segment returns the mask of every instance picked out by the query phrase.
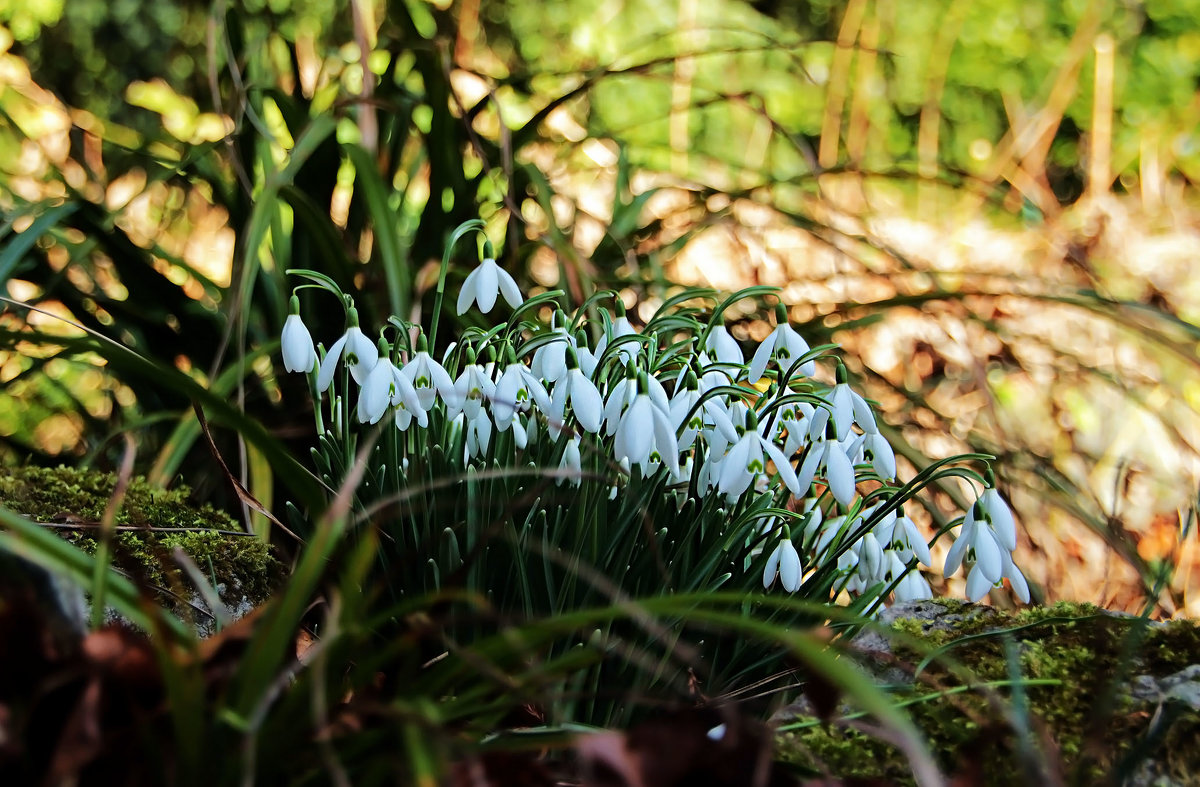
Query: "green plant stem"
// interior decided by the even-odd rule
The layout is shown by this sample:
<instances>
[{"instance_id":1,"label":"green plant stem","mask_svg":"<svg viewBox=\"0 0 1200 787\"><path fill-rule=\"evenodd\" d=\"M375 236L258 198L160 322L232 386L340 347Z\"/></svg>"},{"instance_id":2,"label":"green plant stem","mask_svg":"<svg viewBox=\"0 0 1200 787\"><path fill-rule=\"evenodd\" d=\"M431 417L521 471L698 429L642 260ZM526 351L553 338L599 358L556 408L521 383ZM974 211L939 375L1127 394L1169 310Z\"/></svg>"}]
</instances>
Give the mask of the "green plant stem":
<instances>
[{"instance_id":1,"label":"green plant stem","mask_svg":"<svg viewBox=\"0 0 1200 787\"><path fill-rule=\"evenodd\" d=\"M451 255L456 244L464 235L473 230L482 232L485 227L484 221L472 218L455 229L445 247L439 273L429 339L431 352L437 347L437 338L440 316L442 311L446 278Z\"/></svg>"}]
</instances>

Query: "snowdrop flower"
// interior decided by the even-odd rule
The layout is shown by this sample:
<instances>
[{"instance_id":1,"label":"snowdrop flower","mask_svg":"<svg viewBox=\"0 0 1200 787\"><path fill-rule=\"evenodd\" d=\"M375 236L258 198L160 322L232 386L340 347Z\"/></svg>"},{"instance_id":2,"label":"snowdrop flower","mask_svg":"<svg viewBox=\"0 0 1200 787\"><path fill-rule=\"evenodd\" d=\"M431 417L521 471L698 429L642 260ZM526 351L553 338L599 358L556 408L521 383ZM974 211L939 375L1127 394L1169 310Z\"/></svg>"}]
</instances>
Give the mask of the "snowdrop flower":
<instances>
[{"instance_id":1,"label":"snowdrop flower","mask_svg":"<svg viewBox=\"0 0 1200 787\"><path fill-rule=\"evenodd\" d=\"M788 459L780 449L758 432L756 420L751 412L745 432L728 451L722 461L722 470L717 488L733 502L749 487L756 477L766 473L766 457L775 462L776 469L787 488L796 496L800 496L802 491L795 472Z\"/></svg>"},{"instance_id":2,"label":"snowdrop flower","mask_svg":"<svg viewBox=\"0 0 1200 787\"><path fill-rule=\"evenodd\" d=\"M317 357L311 335L299 314L299 298L292 294L290 304L290 312L283 327L281 337L281 348L285 370L291 372L311 372L316 364Z\"/></svg>"},{"instance_id":3,"label":"snowdrop flower","mask_svg":"<svg viewBox=\"0 0 1200 787\"><path fill-rule=\"evenodd\" d=\"M594 355L598 359L603 355L611 340L615 340L638 333L628 320L624 303L617 297L615 304L617 313L610 326L598 341ZM638 353L638 345L633 342L622 343L618 353L622 364L627 364L635 361Z\"/></svg>"},{"instance_id":4,"label":"snowdrop flower","mask_svg":"<svg viewBox=\"0 0 1200 787\"><path fill-rule=\"evenodd\" d=\"M557 486L568 482L575 487L580 487L582 479L581 474L580 436L574 436L567 441L563 456L558 465L558 470L565 475L559 475L556 481Z\"/></svg>"},{"instance_id":5,"label":"snowdrop flower","mask_svg":"<svg viewBox=\"0 0 1200 787\"><path fill-rule=\"evenodd\" d=\"M585 431L595 434L600 430L604 405L601 395L595 385L579 368L575 354L573 350L568 353L568 372L554 387L550 407L545 413L550 424L549 430L552 437L557 437L565 418L566 406L569 398L572 411L580 425Z\"/></svg>"},{"instance_id":6,"label":"snowdrop flower","mask_svg":"<svg viewBox=\"0 0 1200 787\"><path fill-rule=\"evenodd\" d=\"M546 382L553 383L563 378L567 372L566 355L574 340L561 325L566 319L561 311L556 311L551 330L551 334L556 334L561 338L542 345L535 350L530 366L533 376Z\"/></svg>"},{"instance_id":7,"label":"snowdrop flower","mask_svg":"<svg viewBox=\"0 0 1200 787\"><path fill-rule=\"evenodd\" d=\"M746 380L754 384L761 379L768 363L772 360L776 360L781 372L787 371L794 362L810 351L809 345L790 325L787 319L786 307L779 303L776 308L777 325L773 332L760 344L751 361ZM815 361L809 360L799 367L799 373L806 377L812 377L816 370Z\"/></svg>"},{"instance_id":8,"label":"snowdrop flower","mask_svg":"<svg viewBox=\"0 0 1200 787\"><path fill-rule=\"evenodd\" d=\"M968 573L966 595L973 602L982 599L992 587L999 585L1003 578L1009 578L1013 591L1022 602L1028 603L1030 596L1027 580L1013 562L1007 543L1011 540L1015 547L1015 524L1011 524L1012 534L1007 532L1011 515L1001 499L1004 513L1009 515L1008 521L1000 514L1001 527L1007 529L1003 535L994 529L995 521L990 521L984 517L995 516L995 510L989 511L981 497L966 514L960 535L947 554L944 575L948 577L957 571L967 554L974 556L975 564ZM991 500L990 505L995 506L998 494Z\"/></svg>"},{"instance_id":9,"label":"snowdrop flower","mask_svg":"<svg viewBox=\"0 0 1200 787\"><path fill-rule=\"evenodd\" d=\"M514 417L518 410L523 412L528 410L532 400L543 413L549 410L550 404L548 394L542 385L524 365L518 362L509 350L509 361L496 384L495 395L492 405L492 413L498 431L506 431L513 422Z\"/></svg>"},{"instance_id":10,"label":"snowdrop flower","mask_svg":"<svg viewBox=\"0 0 1200 787\"><path fill-rule=\"evenodd\" d=\"M914 569L903 574L893 593L897 602L924 600L931 599L933 596L931 587L920 571ZM899 563L899 558L893 557Z\"/></svg>"},{"instance_id":11,"label":"snowdrop flower","mask_svg":"<svg viewBox=\"0 0 1200 787\"><path fill-rule=\"evenodd\" d=\"M647 374L641 373L638 378L640 391L621 417L615 434L614 453L618 460L627 459L631 465L640 465L644 473L648 471L651 462L657 460L665 462L673 474L679 474L678 446L674 429L671 424L668 413L658 406L645 391Z\"/></svg>"},{"instance_id":12,"label":"snowdrop flower","mask_svg":"<svg viewBox=\"0 0 1200 787\"><path fill-rule=\"evenodd\" d=\"M485 367L476 363L473 353L467 350L467 365L454 383L452 396L446 400L446 412L449 419L464 411L468 419L476 418L485 400L490 401L495 397L496 385L490 378Z\"/></svg>"},{"instance_id":13,"label":"snowdrop flower","mask_svg":"<svg viewBox=\"0 0 1200 787\"><path fill-rule=\"evenodd\" d=\"M944 570L944 576L948 577L957 571L969 549L975 560L972 574L978 573L979 581L986 580L989 587L999 581L1003 575L1003 549L989 526L975 517L979 506L978 500L966 514L959 537L951 547L947 554ZM968 596L974 595L968 589ZM969 576L968 583L970 589L971 581Z\"/></svg>"},{"instance_id":14,"label":"snowdrop flower","mask_svg":"<svg viewBox=\"0 0 1200 787\"><path fill-rule=\"evenodd\" d=\"M348 327L346 331L330 348L320 365L317 382L317 390L323 393L329 388L339 359L344 360L355 382L361 385L380 358L375 345L360 329L357 311L354 307L350 307L347 312Z\"/></svg>"},{"instance_id":15,"label":"snowdrop flower","mask_svg":"<svg viewBox=\"0 0 1200 787\"><path fill-rule=\"evenodd\" d=\"M444 367L428 354L426 338L421 335L418 350L399 372L412 384L416 391L421 408L427 411L431 410L439 393L444 401L450 402L455 400L454 382Z\"/></svg>"},{"instance_id":16,"label":"snowdrop flower","mask_svg":"<svg viewBox=\"0 0 1200 787\"><path fill-rule=\"evenodd\" d=\"M783 589L788 592L795 592L802 583L802 566L800 557L790 538L783 536L768 558L763 575L763 584L765 589L770 589L777 575L780 579Z\"/></svg>"},{"instance_id":17,"label":"snowdrop flower","mask_svg":"<svg viewBox=\"0 0 1200 787\"><path fill-rule=\"evenodd\" d=\"M838 441L822 438L811 445L797 474L798 480L802 490L810 486L815 476L819 474L826 479L826 483L837 502L847 507L854 500L856 483L853 466Z\"/></svg>"},{"instance_id":18,"label":"snowdrop flower","mask_svg":"<svg viewBox=\"0 0 1200 787\"><path fill-rule=\"evenodd\" d=\"M851 389L847 382L847 375L844 365L839 362L836 373L837 383L832 392L831 400L833 420L837 430L837 439L844 442L850 434L851 424L856 423L867 433L874 433L878 431L870 406L863 397Z\"/></svg>"},{"instance_id":19,"label":"snowdrop flower","mask_svg":"<svg viewBox=\"0 0 1200 787\"><path fill-rule=\"evenodd\" d=\"M518 416L513 419L511 423L515 447L523 451L530 442L535 442L537 438L536 419L533 415L529 415L525 421L522 416Z\"/></svg>"},{"instance_id":20,"label":"snowdrop flower","mask_svg":"<svg viewBox=\"0 0 1200 787\"><path fill-rule=\"evenodd\" d=\"M457 300L457 314L463 315L473 302L477 303L480 311L486 315L493 307L499 293L512 308L516 309L523 301L518 285L510 274L498 266L495 260L490 257L483 260L478 267L469 274L464 281Z\"/></svg>"},{"instance_id":21,"label":"snowdrop flower","mask_svg":"<svg viewBox=\"0 0 1200 787\"><path fill-rule=\"evenodd\" d=\"M600 347L606 341L602 336L598 348L594 351L588 348L586 333L582 329L576 333L574 344L580 367L588 378L593 377L603 351Z\"/></svg>"},{"instance_id":22,"label":"snowdrop flower","mask_svg":"<svg viewBox=\"0 0 1200 787\"><path fill-rule=\"evenodd\" d=\"M389 408L403 405L410 413L420 411L419 422L422 427L427 426L427 418L414 388L408 379L404 377L390 359L390 347L382 339L379 348L381 357L369 374L363 384L358 403L358 416L360 422L377 423Z\"/></svg>"},{"instance_id":23,"label":"snowdrop flower","mask_svg":"<svg viewBox=\"0 0 1200 787\"><path fill-rule=\"evenodd\" d=\"M639 382L639 376L633 364L626 364L626 376L610 389L603 412L603 417L605 424L605 433L610 436L615 433L622 415L635 399L639 392L639 388L650 396L651 401L663 411L669 414L671 410L671 404L661 383L654 376L646 375L644 381Z\"/></svg>"},{"instance_id":24,"label":"snowdrop flower","mask_svg":"<svg viewBox=\"0 0 1200 787\"><path fill-rule=\"evenodd\" d=\"M887 440L877 432L861 435L861 448L865 461L871 464L873 470L883 479L894 479L896 474L896 462L894 452Z\"/></svg>"},{"instance_id":25,"label":"snowdrop flower","mask_svg":"<svg viewBox=\"0 0 1200 787\"><path fill-rule=\"evenodd\" d=\"M716 357L718 362L740 365L744 365L744 356L739 344L730 334L723 324L714 326L708 335L705 344L705 349Z\"/></svg>"},{"instance_id":26,"label":"snowdrop flower","mask_svg":"<svg viewBox=\"0 0 1200 787\"><path fill-rule=\"evenodd\" d=\"M467 416L465 426L466 430L465 461L487 452L490 442L493 425L491 420L485 410L480 409L474 417Z\"/></svg>"},{"instance_id":27,"label":"snowdrop flower","mask_svg":"<svg viewBox=\"0 0 1200 787\"><path fill-rule=\"evenodd\" d=\"M892 539L893 548L898 548L906 559L911 555L916 557L920 563L928 567L932 567L932 558L929 547L923 535L913 520L905 515L901 511L895 522Z\"/></svg>"},{"instance_id":28,"label":"snowdrop flower","mask_svg":"<svg viewBox=\"0 0 1200 787\"><path fill-rule=\"evenodd\" d=\"M696 409L696 405L701 396L695 375L689 370L684 379L668 402L668 411L676 431L685 427L679 438L679 446L681 450L686 450L692 446L698 433L704 429L714 430L720 433L728 444L737 441L738 437L735 427L720 401L715 397L708 398Z\"/></svg>"}]
</instances>

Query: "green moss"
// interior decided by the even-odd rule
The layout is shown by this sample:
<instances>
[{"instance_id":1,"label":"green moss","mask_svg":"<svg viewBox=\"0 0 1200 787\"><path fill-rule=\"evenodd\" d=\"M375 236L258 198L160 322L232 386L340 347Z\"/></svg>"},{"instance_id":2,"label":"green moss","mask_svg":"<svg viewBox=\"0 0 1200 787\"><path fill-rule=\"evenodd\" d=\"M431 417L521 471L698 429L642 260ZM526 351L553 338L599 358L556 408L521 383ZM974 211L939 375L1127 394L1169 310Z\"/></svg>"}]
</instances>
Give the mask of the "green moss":
<instances>
[{"instance_id":1,"label":"green moss","mask_svg":"<svg viewBox=\"0 0 1200 787\"><path fill-rule=\"evenodd\" d=\"M268 544L254 537L222 534L216 531L237 532L242 529L225 514L207 505L192 505L188 500L190 492L185 486L168 491L153 487L142 478L131 479L115 524L167 528L181 528L180 532L121 531L113 539L113 558L118 567L148 586L178 592L182 583L181 573L170 554L178 546L194 561L214 585L223 584L255 605L265 599L282 578L283 570ZM55 529L58 534L91 554L96 550L96 530L85 526L99 522L115 487L114 475L68 468L29 468L4 469L0 474L0 504L36 522L81 525L80 529Z\"/></svg>"},{"instance_id":2,"label":"green moss","mask_svg":"<svg viewBox=\"0 0 1200 787\"><path fill-rule=\"evenodd\" d=\"M917 642L892 641L893 654L912 671L929 654L941 654L927 665L915 683L896 692L897 702L911 702L906 711L923 732L945 773L975 773L987 784L1010 784L1029 780L1021 771L1010 688L960 690L963 686L1009 679L1009 658L1014 659L1022 679L1049 682L1024 688L1028 710L1024 723L1036 732L1025 744L1035 750L1034 767L1045 768L1057 759L1069 784L1107 783L1132 751L1136 761L1157 751L1167 772L1200 773L1200 752L1194 746L1174 745L1200 730L1200 714L1183 710L1166 729L1151 735L1151 711L1135 705L1117 686L1128 686L1133 675L1167 676L1200 661L1200 628L1186 621L1148 626L1134 618L1109 615L1088 604L1060 604L1008 613L947 601L947 613L957 616L953 630L932 630L927 620L900 620L893 628ZM780 757L804 766L823 765L839 777L879 778L900 783L912 783L909 762L897 749L868 736L836 726L814 725L781 734ZM1036 756L1039 729L1048 731L1056 751Z\"/></svg>"}]
</instances>

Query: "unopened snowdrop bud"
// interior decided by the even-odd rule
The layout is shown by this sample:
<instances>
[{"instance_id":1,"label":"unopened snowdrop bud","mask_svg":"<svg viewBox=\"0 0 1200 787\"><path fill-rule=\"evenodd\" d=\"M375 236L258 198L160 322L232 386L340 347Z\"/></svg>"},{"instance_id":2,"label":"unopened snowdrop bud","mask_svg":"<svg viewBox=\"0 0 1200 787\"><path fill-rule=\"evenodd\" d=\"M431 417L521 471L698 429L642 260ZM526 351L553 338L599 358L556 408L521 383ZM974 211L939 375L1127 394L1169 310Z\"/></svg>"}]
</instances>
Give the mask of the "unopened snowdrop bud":
<instances>
[{"instance_id":1,"label":"unopened snowdrop bud","mask_svg":"<svg viewBox=\"0 0 1200 787\"><path fill-rule=\"evenodd\" d=\"M580 444L580 438L576 436L568 440L564 450L564 454L559 463L558 470L565 474L559 476L556 481L557 486L567 483L575 487L580 487L582 478Z\"/></svg>"},{"instance_id":2,"label":"unopened snowdrop bud","mask_svg":"<svg viewBox=\"0 0 1200 787\"><path fill-rule=\"evenodd\" d=\"M612 341L618 339L635 334L635 330L628 319L623 301L617 296L614 306L616 314L611 326ZM634 342L627 342L622 344L617 351L623 363L635 362L638 354L638 344ZM607 332L601 339L601 345L597 349L597 355L602 354L609 343Z\"/></svg>"},{"instance_id":3,"label":"unopened snowdrop bud","mask_svg":"<svg viewBox=\"0 0 1200 787\"><path fill-rule=\"evenodd\" d=\"M886 564L883 550L873 532L867 532L857 544L861 562L859 567L865 567L866 573L873 581L882 578Z\"/></svg>"},{"instance_id":4,"label":"unopened snowdrop bud","mask_svg":"<svg viewBox=\"0 0 1200 787\"><path fill-rule=\"evenodd\" d=\"M493 425L486 411L481 409L475 417L466 417L466 430L465 461L486 453L490 444Z\"/></svg>"},{"instance_id":5,"label":"unopened snowdrop bud","mask_svg":"<svg viewBox=\"0 0 1200 787\"><path fill-rule=\"evenodd\" d=\"M587 343L587 337L585 331L582 328L575 333L574 347L577 353L580 368L583 370L584 374L590 378L594 376L596 368L603 350L599 347L594 351L588 348ZM601 343L605 340L602 336Z\"/></svg>"},{"instance_id":6,"label":"unopened snowdrop bud","mask_svg":"<svg viewBox=\"0 0 1200 787\"><path fill-rule=\"evenodd\" d=\"M331 347L321 363L318 374L317 389L322 393L330 387L338 360L344 360L355 382L361 385L380 358L375 345L360 329L357 310L351 306L347 312L348 329Z\"/></svg>"},{"instance_id":7,"label":"unopened snowdrop bud","mask_svg":"<svg viewBox=\"0 0 1200 787\"><path fill-rule=\"evenodd\" d=\"M784 590L790 593L795 591L800 587L802 578L802 565L800 557L791 539L785 536L779 542L768 558L763 575L763 584L765 589L770 589L778 575Z\"/></svg>"},{"instance_id":8,"label":"unopened snowdrop bud","mask_svg":"<svg viewBox=\"0 0 1200 787\"><path fill-rule=\"evenodd\" d=\"M311 335L299 314L299 297L292 294L290 302L290 312L285 321L281 336L281 348L285 370L291 372L311 372L316 364L317 357Z\"/></svg>"},{"instance_id":9,"label":"unopened snowdrop bud","mask_svg":"<svg viewBox=\"0 0 1200 787\"><path fill-rule=\"evenodd\" d=\"M556 310L552 324L551 333L557 335L557 339L542 345L535 350L530 366L532 374L537 378L549 383L555 383L567 374L566 352L573 338L567 332L565 326L566 318L561 310Z\"/></svg>"}]
</instances>

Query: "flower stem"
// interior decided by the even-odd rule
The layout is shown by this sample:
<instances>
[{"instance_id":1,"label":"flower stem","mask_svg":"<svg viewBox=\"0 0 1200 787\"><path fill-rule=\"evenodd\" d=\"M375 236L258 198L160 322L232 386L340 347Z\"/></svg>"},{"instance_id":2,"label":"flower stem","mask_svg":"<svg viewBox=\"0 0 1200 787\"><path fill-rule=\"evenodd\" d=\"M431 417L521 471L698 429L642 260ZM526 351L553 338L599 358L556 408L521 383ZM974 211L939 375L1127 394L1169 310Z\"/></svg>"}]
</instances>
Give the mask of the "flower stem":
<instances>
[{"instance_id":1,"label":"flower stem","mask_svg":"<svg viewBox=\"0 0 1200 787\"><path fill-rule=\"evenodd\" d=\"M429 339L431 348L436 348L436 342L440 316L444 299L445 281L448 270L450 258L455 246L460 239L469 232L474 231L482 232L485 227L484 221L477 219L472 219L465 222L455 229L446 245L439 272L439 276L437 285Z\"/></svg>"}]
</instances>

